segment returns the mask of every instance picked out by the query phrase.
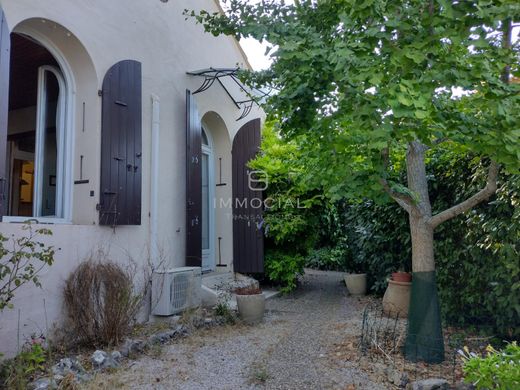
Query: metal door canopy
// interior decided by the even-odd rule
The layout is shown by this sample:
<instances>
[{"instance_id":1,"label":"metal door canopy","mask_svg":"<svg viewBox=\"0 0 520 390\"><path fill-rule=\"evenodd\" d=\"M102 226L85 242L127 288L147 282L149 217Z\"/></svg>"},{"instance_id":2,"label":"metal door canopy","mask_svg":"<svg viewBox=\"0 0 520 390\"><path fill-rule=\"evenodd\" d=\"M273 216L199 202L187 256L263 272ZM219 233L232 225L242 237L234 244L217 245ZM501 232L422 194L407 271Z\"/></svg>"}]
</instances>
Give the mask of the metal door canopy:
<instances>
[{"instance_id":1,"label":"metal door canopy","mask_svg":"<svg viewBox=\"0 0 520 390\"><path fill-rule=\"evenodd\" d=\"M238 109L242 109L242 115L236 120L238 121L248 116L255 103L258 107L266 97L270 95L271 91L267 92L258 88L246 86L238 77L241 68L216 68L210 67L210 68L187 72L188 75L196 76L204 78L203 84L192 94L200 93L209 89L217 81Z\"/></svg>"}]
</instances>

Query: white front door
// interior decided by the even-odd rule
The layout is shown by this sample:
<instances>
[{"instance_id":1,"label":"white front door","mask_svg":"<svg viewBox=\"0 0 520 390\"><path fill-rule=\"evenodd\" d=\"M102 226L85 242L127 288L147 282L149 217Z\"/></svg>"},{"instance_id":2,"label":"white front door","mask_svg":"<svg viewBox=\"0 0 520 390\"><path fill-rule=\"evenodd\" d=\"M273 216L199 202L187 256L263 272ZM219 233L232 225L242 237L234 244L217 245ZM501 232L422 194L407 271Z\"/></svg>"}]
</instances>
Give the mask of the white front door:
<instances>
[{"instance_id":1,"label":"white front door","mask_svg":"<svg viewBox=\"0 0 520 390\"><path fill-rule=\"evenodd\" d=\"M202 271L213 271L216 265L215 258L215 251L214 207L213 203L215 182L214 181L214 172L213 155L210 141L207 134L203 128L202 133L202 217Z\"/></svg>"}]
</instances>

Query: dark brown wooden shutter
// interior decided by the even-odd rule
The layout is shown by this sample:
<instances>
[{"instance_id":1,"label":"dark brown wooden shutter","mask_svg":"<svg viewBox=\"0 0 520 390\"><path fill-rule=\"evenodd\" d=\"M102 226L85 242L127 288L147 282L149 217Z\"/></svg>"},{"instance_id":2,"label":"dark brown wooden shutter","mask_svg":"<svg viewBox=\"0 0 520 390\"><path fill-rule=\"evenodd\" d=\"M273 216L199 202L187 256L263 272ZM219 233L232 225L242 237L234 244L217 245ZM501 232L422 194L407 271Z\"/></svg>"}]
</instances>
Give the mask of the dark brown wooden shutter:
<instances>
[{"instance_id":1,"label":"dark brown wooden shutter","mask_svg":"<svg viewBox=\"0 0 520 390\"><path fill-rule=\"evenodd\" d=\"M202 155L201 132L201 122L195 100L189 90L186 91L186 266L202 266L202 223L201 219L202 207L202 178L201 161Z\"/></svg>"},{"instance_id":2,"label":"dark brown wooden shutter","mask_svg":"<svg viewBox=\"0 0 520 390\"><path fill-rule=\"evenodd\" d=\"M100 225L141 225L141 188L142 166L142 84L141 63L133 60L124 60L111 67L105 76L102 89L102 134L101 157L101 186L100 190L99 221Z\"/></svg>"},{"instance_id":3,"label":"dark brown wooden shutter","mask_svg":"<svg viewBox=\"0 0 520 390\"><path fill-rule=\"evenodd\" d=\"M251 169L247 165L259 152L261 141L260 119L255 119L243 125L234 138L232 152L233 232L233 253L234 271L242 273L264 273L264 259L263 208L258 206L263 203L263 192L255 187L255 183L250 183L249 177Z\"/></svg>"},{"instance_id":4,"label":"dark brown wooden shutter","mask_svg":"<svg viewBox=\"0 0 520 390\"><path fill-rule=\"evenodd\" d=\"M7 210L7 171L6 167L7 151L7 135L9 88L9 76L10 54L10 34L4 14L0 7L0 221L2 216L6 214Z\"/></svg>"}]
</instances>

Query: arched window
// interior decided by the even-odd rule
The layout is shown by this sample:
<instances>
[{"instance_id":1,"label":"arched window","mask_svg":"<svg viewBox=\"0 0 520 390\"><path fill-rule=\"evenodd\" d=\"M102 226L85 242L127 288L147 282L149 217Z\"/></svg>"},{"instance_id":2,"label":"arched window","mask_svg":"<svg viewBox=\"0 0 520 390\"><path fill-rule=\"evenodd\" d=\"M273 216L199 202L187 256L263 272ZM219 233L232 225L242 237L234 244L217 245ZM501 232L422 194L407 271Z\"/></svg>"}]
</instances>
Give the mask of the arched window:
<instances>
[{"instance_id":1,"label":"arched window","mask_svg":"<svg viewBox=\"0 0 520 390\"><path fill-rule=\"evenodd\" d=\"M69 99L69 88L60 66L53 54L34 39L20 33L12 33L11 38L11 49L10 96L8 118L7 147L8 173L8 207L6 220L16 221L34 218L51 222L61 220L70 220L71 153L70 149L72 128L68 124L68 111L72 108Z\"/></svg>"},{"instance_id":2,"label":"arched window","mask_svg":"<svg viewBox=\"0 0 520 390\"><path fill-rule=\"evenodd\" d=\"M204 128L202 128L202 145L203 145L209 148L209 143L208 138L206 132Z\"/></svg>"}]
</instances>

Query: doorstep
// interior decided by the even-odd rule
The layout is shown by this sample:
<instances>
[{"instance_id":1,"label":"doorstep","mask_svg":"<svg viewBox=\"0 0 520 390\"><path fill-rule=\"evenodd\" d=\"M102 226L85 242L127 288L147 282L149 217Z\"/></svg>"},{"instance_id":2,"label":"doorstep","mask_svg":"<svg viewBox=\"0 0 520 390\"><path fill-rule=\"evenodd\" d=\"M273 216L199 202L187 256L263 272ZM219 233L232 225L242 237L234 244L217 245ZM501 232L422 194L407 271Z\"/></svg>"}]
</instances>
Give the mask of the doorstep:
<instances>
[{"instance_id":1,"label":"doorstep","mask_svg":"<svg viewBox=\"0 0 520 390\"><path fill-rule=\"evenodd\" d=\"M213 272L202 275L202 295L202 305L205 307L214 307L218 302L218 297L227 290L232 290L243 287L258 287L259 285L258 281L253 278L237 273L225 272L227 273ZM273 288L266 289L263 289L263 293L268 300L280 294L280 291ZM230 300L228 304L231 309L236 309L237 306L235 294L231 294Z\"/></svg>"}]
</instances>

